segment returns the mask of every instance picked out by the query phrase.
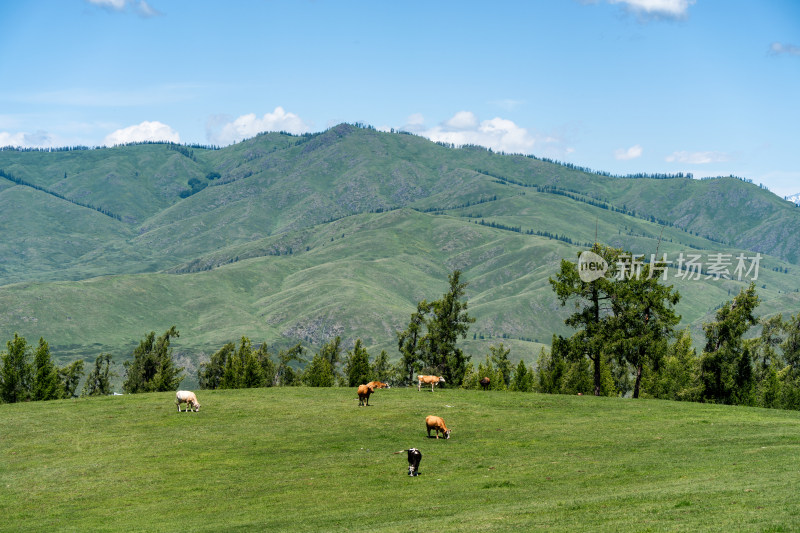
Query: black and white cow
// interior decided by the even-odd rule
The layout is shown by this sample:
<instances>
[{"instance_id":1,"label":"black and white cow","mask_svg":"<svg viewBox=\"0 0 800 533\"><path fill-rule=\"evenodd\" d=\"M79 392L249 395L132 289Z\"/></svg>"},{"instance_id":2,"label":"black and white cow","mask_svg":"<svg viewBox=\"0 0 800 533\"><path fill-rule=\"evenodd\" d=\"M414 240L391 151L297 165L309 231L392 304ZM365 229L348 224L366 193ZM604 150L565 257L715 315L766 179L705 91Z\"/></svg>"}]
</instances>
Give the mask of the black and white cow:
<instances>
[{"instance_id":1,"label":"black and white cow","mask_svg":"<svg viewBox=\"0 0 800 533\"><path fill-rule=\"evenodd\" d=\"M422 455L420 451L415 448L407 449L408 455L409 471L408 476L419 476L419 466L421 459Z\"/></svg>"}]
</instances>

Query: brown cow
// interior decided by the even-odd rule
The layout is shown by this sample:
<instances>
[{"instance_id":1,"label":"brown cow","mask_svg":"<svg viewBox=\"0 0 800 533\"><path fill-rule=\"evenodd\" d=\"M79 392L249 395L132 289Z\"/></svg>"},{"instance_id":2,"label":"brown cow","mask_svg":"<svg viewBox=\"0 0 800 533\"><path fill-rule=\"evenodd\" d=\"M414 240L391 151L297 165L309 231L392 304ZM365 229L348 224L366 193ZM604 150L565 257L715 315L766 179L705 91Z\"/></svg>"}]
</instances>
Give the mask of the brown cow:
<instances>
[{"instance_id":1,"label":"brown cow","mask_svg":"<svg viewBox=\"0 0 800 533\"><path fill-rule=\"evenodd\" d=\"M359 386L357 392L359 400L359 406L369 406L368 401L370 395L374 392L374 388L367 384Z\"/></svg>"},{"instance_id":2,"label":"brown cow","mask_svg":"<svg viewBox=\"0 0 800 533\"><path fill-rule=\"evenodd\" d=\"M441 431L445 439L449 439L451 431L446 426L444 421L441 417L430 415L425 418L428 437L430 437L430 432L433 428L436 432L436 438L439 439L439 432Z\"/></svg>"},{"instance_id":3,"label":"brown cow","mask_svg":"<svg viewBox=\"0 0 800 533\"><path fill-rule=\"evenodd\" d=\"M373 381L367 384L368 387L372 387L374 389L386 388L390 388L390 387L387 383L378 381Z\"/></svg>"},{"instance_id":4,"label":"brown cow","mask_svg":"<svg viewBox=\"0 0 800 533\"><path fill-rule=\"evenodd\" d=\"M487 390L490 383L490 379L487 377L485 377L480 380L480 383L483 388L483 390Z\"/></svg>"},{"instance_id":5,"label":"brown cow","mask_svg":"<svg viewBox=\"0 0 800 533\"><path fill-rule=\"evenodd\" d=\"M445 378L431 375L418 375L418 390L420 392L422 384L430 384L433 393L434 386L439 383L445 383Z\"/></svg>"}]
</instances>

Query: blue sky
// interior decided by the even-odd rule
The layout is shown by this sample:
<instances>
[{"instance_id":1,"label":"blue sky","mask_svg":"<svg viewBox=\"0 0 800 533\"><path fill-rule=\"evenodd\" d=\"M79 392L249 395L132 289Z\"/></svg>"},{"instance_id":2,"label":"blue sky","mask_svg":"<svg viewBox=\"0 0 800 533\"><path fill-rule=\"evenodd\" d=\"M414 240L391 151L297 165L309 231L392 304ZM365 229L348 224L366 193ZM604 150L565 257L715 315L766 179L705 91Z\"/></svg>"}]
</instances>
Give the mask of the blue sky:
<instances>
[{"instance_id":1,"label":"blue sky","mask_svg":"<svg viewBox=\"0 0 800 533\"><path fill-rule=\"evenodd\" d=\"M800 192L800 2L793 0L583 0L374 2L316 0L276 1L130 0L32 0L0 3L0 146L108 145L146 139L225 145L267 130L319 131L341 122L363 122L381 129L402 129L445 142L481 144L509 152L530 153L614 173L691 172L697 177L734 174L763 184L781 196Z\"/></svg>"}]
</instances>

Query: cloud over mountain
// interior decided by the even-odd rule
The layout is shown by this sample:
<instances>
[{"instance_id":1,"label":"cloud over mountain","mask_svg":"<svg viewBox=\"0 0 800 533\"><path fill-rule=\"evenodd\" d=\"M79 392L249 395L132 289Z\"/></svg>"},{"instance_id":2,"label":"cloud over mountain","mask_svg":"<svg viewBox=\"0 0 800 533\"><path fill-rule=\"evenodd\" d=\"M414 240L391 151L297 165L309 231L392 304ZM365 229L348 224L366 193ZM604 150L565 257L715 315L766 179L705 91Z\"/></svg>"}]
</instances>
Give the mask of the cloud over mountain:
<instances>
[{"instance_id":1,"label":"cloud over mountain","mask_svg":"<svg viewBox=\"0 0 800 533\"><path fill-rule=\"evenodd\" d=\"M207 136L210 142L222 146L226 146L266 131L283 131L293 134L302 134L310 131L310 126L303 121L298 115L286 111L279 105L272 113L267 113L259 118L253 113L242 115L231 121L225 117L213 117L207 124Z\"/></svg>"},{"instance_id":2,"label":"cloud over mountain","mask_svg":"<svg viewBox=\"0 0 800 533\"><path fill-rule=\"evenodd\" d=\"M140 124L117 130L106 136L103 142L104 145L111 146L134 142L153 141L165 141L179 143L181 138L178 133L169 126L157 121L145 121Z\"/></svg>"}]
</instances>

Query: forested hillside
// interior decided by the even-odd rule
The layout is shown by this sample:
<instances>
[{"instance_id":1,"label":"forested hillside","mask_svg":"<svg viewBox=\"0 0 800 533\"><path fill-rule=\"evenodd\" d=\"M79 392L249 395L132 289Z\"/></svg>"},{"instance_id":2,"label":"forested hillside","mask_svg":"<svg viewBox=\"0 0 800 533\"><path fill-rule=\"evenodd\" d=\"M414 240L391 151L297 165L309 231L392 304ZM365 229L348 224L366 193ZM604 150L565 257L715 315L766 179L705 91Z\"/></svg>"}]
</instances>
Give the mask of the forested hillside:
<instances>
[{"instance_id":1,"label":"forested hillside","mask_svg":"<svg viewBox=\"0 0 800 533\"><path fill-rule=\"evenodd\" d=\"M182 334L174 346L189 368L226 343L244 336L285 347L299 341L316 347L339 334L350 345L360 337L368 347L397 356L396 331L403 328L419 300L440 297L454 268L463 271L471 313L476 317L464 346L477 357L499 338L512 346L512 358L532 361L554 333L567 333L562 309L548 282L563 258L573 259L596 240L643 255L686 253L762 254L757 282L763 314L796 311L800 297L800 209L751 183L732 177L707 180L665 176L622 178L525 156L497 154L483 148L443 146L413 135L342 124L321 133L299 136L270 132L225 148L157 144L51 151L0 150L0 316L0 338L7 339L17 332L31 339L47 338L56 358L93 357L104 351L124 360L144 333L176 325ZM683 297L676 311L694 331L749 281L703 279L673 279Z\"/></svg>"}]
</instances>

